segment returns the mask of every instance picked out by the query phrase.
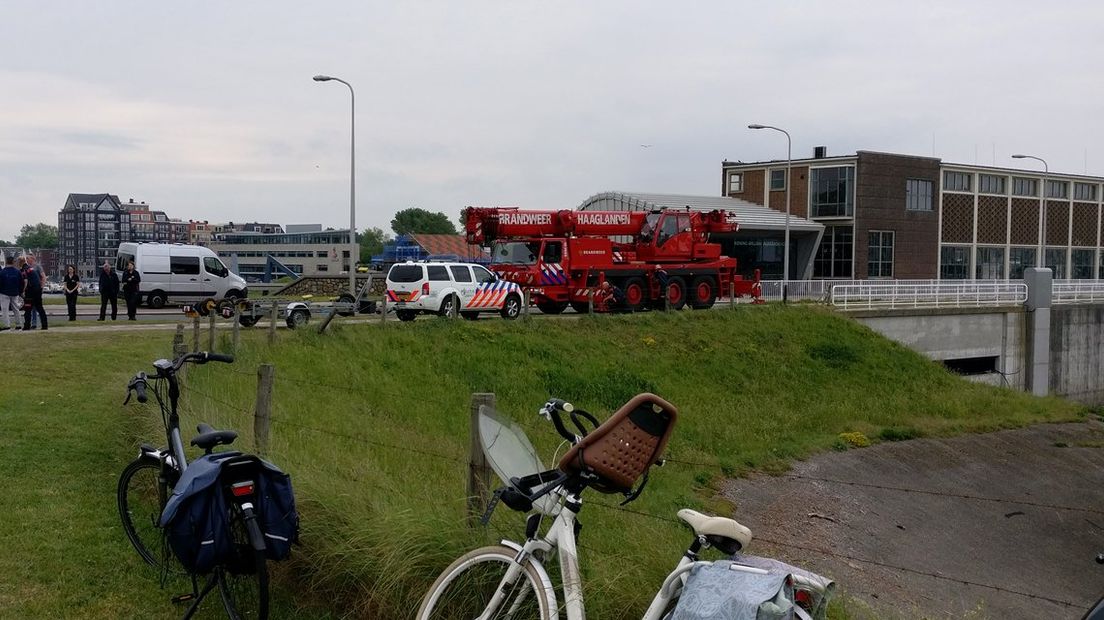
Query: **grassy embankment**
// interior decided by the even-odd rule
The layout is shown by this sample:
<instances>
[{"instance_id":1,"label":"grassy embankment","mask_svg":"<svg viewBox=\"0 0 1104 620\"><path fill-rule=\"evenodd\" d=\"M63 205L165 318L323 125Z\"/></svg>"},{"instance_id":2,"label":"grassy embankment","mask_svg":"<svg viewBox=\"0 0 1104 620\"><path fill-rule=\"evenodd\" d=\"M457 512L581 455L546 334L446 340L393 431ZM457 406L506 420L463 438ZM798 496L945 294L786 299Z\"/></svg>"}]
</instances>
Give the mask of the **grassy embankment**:
<instances>
[{"instance_id":1,"label":"grassy embankment","mask_svg":"<svg viewBox=\"0 0 1104 620\"><path fill-rule=\"evenodd\" d=\"M278 366L271 457L293 474L304 506L304 543L296 570L305 590L361 617L408 618L427 586L454 557L477 545L521 534L521 518L500 506L489 532L464 526L469 397L472 392L496 392L500 410L519 422L549 463L559 437L534 411L550 395L566 398L603 418L633 395L650 390L674 402L682 411L668 456L700 465L675 463L654 472L648 488L631 509L671 518L682 506L732 513L713 496L716 481L751 469L782 470L788 461L840 446L840 432L897 438L979 431L1078 417L1079 406L967 383L910 351L822 309L771 306L720 312L664 314L520 322L482 321L474 323L422 319L413 324L347 326L322 337L310 331L291 334L274 348L246 346L232 374L212 366L196 374L192 402L199 416L247 430L255 389L255 366L266 361ZM590 618L637 618L690 539L679 525L614 511L595 504L614 505L619 498L590 493L581 540Z\"/></svg>"},{"instance_id":2,"label":"grassy embankment","mask_svg":"<svg viewBox=\"0 0 1104 620\"><path fill-rule=\"evenodd\" d=\"M782 469L787 461L836 446L841 431L898 437L975 431L1077 417L1080 408L1056 399L1041 399L967 383L859 326L815 308L744 307L729 312L475 323L421 319L413 324L340 326L323 337L308 331L282 333L276 347L268 347L261 332L246 332L237 365L196 368L184 397L186 425L202 420L243 431L242 447L250 448L257 364L275 362L277 374L271 458L293 474L304 518L304 543L277 581L280 617L340 617L407 618L429 582L457 554L479 544L520 533L520 517L500 507L488 533L463 526L469 393L493 390L502 410L524 426L547 462L558 437L534 412L549 394L565 397L603 417L636 392L649 389L679 405L682 414L668 455L703 465L673 464L655 471L648 489L632 509L670 517L683 506L726 512L732 509L712 499L715 481L751 468ZM48 333L3 336L6 359L19 360L21 377L0 392L0 492L5 553L0 554L0 617L51 618L177 617L169 595L130 549L119 528L114 503L115 479L141 439L156 439L156 411L119 405L126 378L169 350L169 332ZM586 525L581 540L590 618L636 618L689 539L678 525L604 509L618 498L591 494L581 519ZM220 617L220 607L212 600L203 617ZM314 605L292 609L292 595Z\"/></svg>"}]
</instances>

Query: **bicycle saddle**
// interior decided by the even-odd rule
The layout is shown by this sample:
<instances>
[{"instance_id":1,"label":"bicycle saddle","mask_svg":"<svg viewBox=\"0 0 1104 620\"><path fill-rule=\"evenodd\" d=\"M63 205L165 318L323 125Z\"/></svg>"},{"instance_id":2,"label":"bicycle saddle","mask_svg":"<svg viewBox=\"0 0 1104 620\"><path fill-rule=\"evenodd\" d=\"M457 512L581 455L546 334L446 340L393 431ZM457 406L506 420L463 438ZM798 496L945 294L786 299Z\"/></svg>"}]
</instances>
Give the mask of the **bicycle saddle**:
<instances>
[{"instance_id":1,"label":"bicycle saddle","mask_svg":"<svg viewBox=\"0 0 1104 620\"><path fill-rule=\"evenodd\" d=\"M191 445L198 447L208 452L217 445L229 445L233 443L237 437L237 432L226 430L216 430L212 427L206 424L201 423L197 425L198 435L191 440Z\"/></svg>"},{"instance_id":2,"label":"bicycle saddle","mask_svg":"<svg viewBox=\"0 0 1104 620\"><path fill-rule=\"evenodd\" d=\"M678 511L677 516L691 527L696 535L705 537L710 544L725 553L730 555L739 551L747 546L753 538L752 532L746 527L734 520L722 517L711 517L690 509L683 509Z\"/></svg>"}]
</instances>

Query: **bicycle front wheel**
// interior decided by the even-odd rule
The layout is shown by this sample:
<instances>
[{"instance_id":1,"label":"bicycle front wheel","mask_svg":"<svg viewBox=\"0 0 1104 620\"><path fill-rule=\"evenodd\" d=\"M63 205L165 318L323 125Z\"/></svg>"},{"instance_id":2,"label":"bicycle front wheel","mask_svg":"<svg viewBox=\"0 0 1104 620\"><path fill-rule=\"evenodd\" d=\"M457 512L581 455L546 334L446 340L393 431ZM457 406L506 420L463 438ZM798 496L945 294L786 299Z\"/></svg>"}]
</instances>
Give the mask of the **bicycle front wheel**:
<instances>
[{"instance_id":1,"label":"bicycle front wheel","mask_svg":"<svg viewBox=\"0 0 1104 620\"><path fill-rule=\"evenodd\" d=\"M516 566L514 562L517 552L504 546L489 546L472 551L458 559L441 574L424 597L416 620L442 620L460 618L481 618L511 620L552 620L550 608L555 606L554 593L545 590L535 566L526 564L511 583L505 583L504 578L511 567ZM484 615L501 587L503 596L493 614Z\"/></svg>"},{"instance_id":2,"label":"bicycle front wheel","mask_svg":"<svg viewBox=\"0 0 1104 620\"><path fill-rule=\"evenodd\" d=\"M120 477L117 489L117 505L125 534L138 553L146 563L156 566L161 564L165 556L164 542L159 520L167 495L161 476L161 464L156 461L140 458L128 464Z\"/></svg>"},{"instance_id":3,"label":"bicycle front wheel","mask_svg":"<svg viewBox=\"0 0 1104 620\"><path fill-rule=\"evenodd\" d=\"M230 531L233 543L233 551L230 558L219 568L218 583L221 596L226 611L231 620L264 620L268 619L269 593L269 581L264 551L254 549L251 542L251 531L255 540L263 540L256 518L251 515L249 517L235 504L231 510Z\"/></svg>"}]
</instances>

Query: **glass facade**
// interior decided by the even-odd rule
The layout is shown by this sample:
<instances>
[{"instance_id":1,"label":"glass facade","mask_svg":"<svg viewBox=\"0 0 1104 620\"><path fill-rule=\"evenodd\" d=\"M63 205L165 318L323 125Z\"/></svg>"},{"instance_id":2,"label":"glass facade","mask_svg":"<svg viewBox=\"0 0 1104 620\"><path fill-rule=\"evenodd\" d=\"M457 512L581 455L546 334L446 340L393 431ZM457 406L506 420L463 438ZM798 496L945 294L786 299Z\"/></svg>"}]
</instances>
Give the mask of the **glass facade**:
<instances>
[{"instance_id":1,"label":"glass facade","mask_svg":"<svg viewBox=\"0 0 1104 620\"><path fill-rule=\"evenodd\" d=\"M1053 279L1066 279L1066 274L1065 268L1066 262L1066 250L1062 248L1047 247L1044 256L1045 266L1053 271Z\"/></svg>"},{"instance_id":2,"label":"glass facade","mask_svg":"<svg viewBox=\"0 0 1104 620\"><path fill-rule=\"evenodd\" d=\"M1025 268L1036 266L1036 249L1024 247L1011 247L1009 255L1009 279L1022 279Z\"/></svg>"},{"instance_id":3,"label":"glass facade","mask_svg":"<svg viewBox=\"0 0 1104 620\"><path fill-rule=\"evenodd\" d=\"M852 278L853 229L849 224L847 226L827 226L814 260L814 278Z\"/></svg>"},{"instance_id":4,"label":"glass facade","mask_svg":"<svg viewBox=\"0 0 1104 620\"><path fill-rule=\"evenodd\" d=\"M981 174L978 181L979 193L1004 195L1006 192L1006 178L1002 176Z\"/></svg>"},{"instance_id":5,"label":"glass facade","mask_svg":"<svg viewBox=\"0 0 1104 620\"><path fill-rule=\"evenodd\" d=\"M940 256L940 279L967 279L969 272L969 254L970 248L967 246L942 246Z\"/></svg>"},{"instance_id":6,"label":"glass facade","mask_svg":"<svg viewBox=\"0 0 1104 620\"><path fill-rule=\"evenodd\" d=\"M975 279L1004 279L1004 248L994 247L978 247L975 265Z\"/></svg>"},{"instance_id":7,"label":"glass facade","mask_svg":"<svg viewBox=\"0 0 1104 620\"><path fill-rule=\"evenodd\" d=\"M1033 197L1038 195L1037 190L1037 181L1033 179L1014 177L1013 180L1013 184L1012 193L1017 196L1029 196Z\"/></svg>"},{"instance_id":8,"label":"glass facade","mask_svg":"<svg viewBox=\"0 0 1104 620\"><path fill-rule=\"evenodd\" d=\"M813 168L810 172L810 201L812 217L849 217L854 215L854 166L828 168Z\"/></svg>"},{"instance_id":9,"label":"glass facade","mask_svg":"<svg viewBox=\"0 0 1104 620\"><path fill-rule=\"evenodd\" d=\"M1071 277L1074 279L1093 279L1093 268L1094 250L1088 249L1074 249L1071 253Z\"/></svg>"},{"instance_id":10,"label":"glass facade","mask_svg":"<svg viewBox=\"0 0 1104 620\"><path fill-rule=\"evenodd\" d=\"M972 191L972 187L971 182L972 178L972 174L960 172L951 172L949 171L944 173L944 180L943 189L949 191L958 191L967 192Z\"/></svg>"}]
</instances>

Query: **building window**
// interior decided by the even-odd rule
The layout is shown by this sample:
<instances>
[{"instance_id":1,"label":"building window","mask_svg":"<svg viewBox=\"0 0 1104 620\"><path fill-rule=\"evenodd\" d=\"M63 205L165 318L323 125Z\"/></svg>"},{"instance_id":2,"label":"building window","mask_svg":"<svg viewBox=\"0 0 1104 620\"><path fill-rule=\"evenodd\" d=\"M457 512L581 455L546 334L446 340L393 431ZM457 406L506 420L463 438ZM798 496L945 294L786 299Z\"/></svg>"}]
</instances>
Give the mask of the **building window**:
<instances>
[{"instance_id":1,"label":"building window","mask_svg":"<svg viewBox=\"0 0 1104 620\"><path fill-rule=\"evenodd\" d=\"M1012 190L1013 195L1020 196L1037 196L1037 182L1035 179L1031 179L1019 177L1013 177Z\"/></svg>"},{"instance_id":2,"label":"building window","mask_svg":"<svg viewBox=\"0 0 1104 620\"><path fill-rule=\"evenodd\" d=\"M318 263L316 266L316 271L319 272L328 272L328 265L324 263Z\"/></svg>"},{"instance_id":3,"label":"building window","mask_svg":"<svg viewBox=\"0 0 1104 620\"><path fill-rule=\"evenodd\" d=\"M1097 193L1097 184L1081 183L1074 183L1074 196L1075 200L1086 201L1096 201Z\"/></svg>"},{"instance_id":4,"label":"building window","mask_svg":"<svg viewBox=\"0 0 1104 620\"><path fill-rule=\"evenodd\" d=\"M853 215L854 199L853 200L854 167L835 167L833 168L813 168L810 173L811 195L810 199L813 217L837 217L844 216L849 217Z\"/></svg>"},{"instance_id":5,"label":"building window","mask_svg":"<svg viewBox=\"0 0 1104 620\"><path fill-rule=\"evenodd\" d=\"M1062 181L1047 181L1047 191L1046 196L1049 198L1068 199L1069 195L1069 186L1068 182Z\"/></svg>"},{"instance_id":6,"label":"building window","mask_svg":"<svg viewBox=\"0 0 1104 620\"><path fill-rule=\"evenodd\" d=\"M824 233L814 261L814 278L852 278L853 229L849 226L827 226Z\"/></svg>"},{"instance_id":7,"label":"building window","mask_svg":"<svg viewBox=\"0 0 1104 620\"><path fill-rule=\"evenodd\" d=\"M933 199L933 184L931 180L913 179L907 179L906 184L906 209L918 211L932 211Z\"/></svg>"},{"instance_id":8,"label":"building window","mask_svg":"<svg viewBox=\"0 0 1104 620\"><path fill-rule=\"evenodd\" d=\"M1088 249L1074 249L1071 253L1071 277L1074 279L1092 279L1093 275L1093 266L1094 250Z\"/></svg>"},{"instance_id":9,"label":"building window","mask_svg":"<svg viewBox=\"0 0 1104 620\"><path fill-rule=\"evenodd\" d=\"M978 179L979 193L1003 195L1006 193L1006 178L1002 176L984 174L980 174Z\"/></svg>"},{"instance_id":10,"label":"building window","mask_svg":"<svg viewBox=\"0 0 1104 620\"><path fill-rule=\"evenodd\" d=\"M772 169L770 172L770 190L775 191L784 190L786 187L785 169Z\"/></svg>"},{"instance_id":11,"label":"building window","mask_svg":"<svg viewBox=\"0 0 1104 620\"><path fill-rule=\"evenodd\" d=\"M1009 258L1009 279L1023 279L1024 268L1036 267L1036 248L1018 247L1014 247L1010 249Z\"/></svg>"},{"instance_id":12,"label":"building window","mask_svg":"<svg viewBox=\"0 0 1104 620\"><path fill-rule=\"evenodd\" d=\"M1057 248L1047 247L1045 253L1045 267L1051 269L1053 274L1053 279L1065 279L1066 251L1064 248Z\"/></svg>"},{"instance_id":13,"label":"building window","mask_svg":"<svg viewBox=\"0 0 1104 620\"><path fill-rule=\"evenodd\" d=\"M729 194L738 193L743 193L743 173L731 173L729 177Z\"/></svg>"},{"instance_id":14,"label":"building window","mask_svg":"<svg viewBox=\"0 0 1104 620\"><path fill-rule=\"evenodd\" d=\"M968 173L958 172L948 172L944 172L944 182L943 189L947 191L958 191L967 192L972 191L971 184L972 175Z\"/></svg>"},{"instance_id":15,"label":"building window","mask_svg":"<svg viewBox=\"0 0 1104 620\"><path fill-rule=\"evenodd\" d=\"M941 249L940 262L940 279L967 279L969 263L969 254L970 248L967 246L943 246Z\"/></svg>"},{"instance_id":16,"label":"building window","mask_svg":"<svg viewBox=\"0 0 1104 620\"><path fill-rule=\"evenodd\" d=\"M891 231L870 231L868 237L868 278L893 278L893 254L895 233Z\"/></svg>"},{"instance_id":17,"label":"building window","mask_svg":"<svg viewBox=\"0 0 1104 620\"><path fill-rule=\"evenodd\" d=\"M977 256L975 268L975 278L980 280L1003 279L1004 275L1004 248L988 247L979 247L977 250Z\"/></svg>"}]
</instances>

